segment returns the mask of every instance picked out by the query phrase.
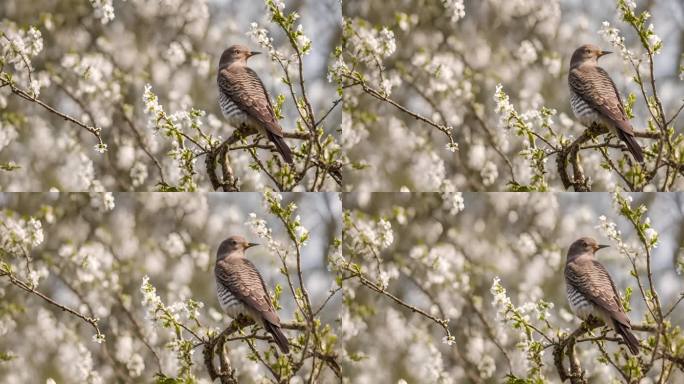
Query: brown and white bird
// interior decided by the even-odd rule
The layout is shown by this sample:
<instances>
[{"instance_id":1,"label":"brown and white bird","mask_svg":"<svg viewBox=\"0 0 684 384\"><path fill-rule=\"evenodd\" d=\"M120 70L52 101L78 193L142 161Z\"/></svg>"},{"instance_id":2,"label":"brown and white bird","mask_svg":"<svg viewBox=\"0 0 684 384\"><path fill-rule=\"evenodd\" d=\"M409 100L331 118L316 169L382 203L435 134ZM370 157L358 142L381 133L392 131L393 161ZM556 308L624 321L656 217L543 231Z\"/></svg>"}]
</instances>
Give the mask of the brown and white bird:
<instances>
[{"instance_id":1,"label":"brown and white bird","mask_svg":"<svg viewBox=\"0 0 684 384\"><path fill-rule=\"evenodd\" d=\"M281 330L280 320L273 306L265 284L260 274L252 262L245 258L245 250L258 244L248 242L243 236L231 236L222 242L218 248L215 269L218 299L222 310L232 318L236 319L241 315L251 318L262 325L265 330L273 336L275 342L283 353L289 353L289 345L288 340Z\"/></svg>"},{"instance_id":2,"label":"brown and white bird","mask_svg":"<svg viewBox=\"0 0 684 384\"><path fill-rule=\"evenodd\" d=\"M639 351L639 342L631 331L630 321L621 304L618 292L612 280L604 266L595 259L595 252L608 246L598 244L593 238L583 237L572 243L568 251L565 270L566 290L568 301L573 312L582 320L586 320L591 317L601 320L607 325L611 325L617 333L621 335L632 354L637 355Z\"/></svg>"},{"instance_id":3,"label":"brown and white bird","mask_svg":"<svg viewBox=\"0 0 684 384\"><path fill-rule=\"evenodd\" d=\"M287 163L293 163L292 152L283 138L283 132L278 122L269 96L262 82L254 70L247 66L247 59L261 52L253 52L247 47L240 45L233 45L222 53L219 63L217 79L219 95L218 100L222 113L229 123L237 128L245 127L257 131L270 140Z\"/></svg>"},{"instance_id":4,"label":"brown and white bird","mask_svg":"<svg viewBox=\"0 0 684 384\"><path fill-rule=\"evenodd\" d=\"M643 151L635 139L634 132L624 109L621 98L614 83L606 71L598 65L598 59L611 52L602 50L596 46L588 44L576 49L572 56L568 78L570 93L570 102L573 113L583 125L590 127L593 123L607 128L626 144L629 151L638 162L643 163Z\"/></svg>"}]
</instances>

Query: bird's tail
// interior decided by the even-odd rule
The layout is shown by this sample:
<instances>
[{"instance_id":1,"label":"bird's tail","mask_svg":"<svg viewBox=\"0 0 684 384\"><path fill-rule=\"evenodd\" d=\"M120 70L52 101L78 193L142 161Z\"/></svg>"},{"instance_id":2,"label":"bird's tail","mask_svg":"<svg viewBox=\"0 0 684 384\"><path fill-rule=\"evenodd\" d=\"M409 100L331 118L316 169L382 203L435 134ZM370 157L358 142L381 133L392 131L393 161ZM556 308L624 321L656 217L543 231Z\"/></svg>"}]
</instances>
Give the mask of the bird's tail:
<instances>
[{"instance_id":1,"label":"bird's tail","mask_svg":"<svg viewBox=\"0 0 684 384\"><path fill-rule=\"evenodd\" d=\"M620 135L622 140L624 141L628 148L631 153L637 162L642 163L644 162L643 154L642 150L640 146L632 135L621 133Z\"/></svg>"},{"instance_id":2,"label":"bird's tail","mask_svg":"<svg viewBox=\"0 0 684 384\"><path fill-rule=\"evenodd\" d=\"M614 320L614 327L617 333L621 335L630 351L634 355L638 355L639 351L639 342L632 332L630 327L626 325L620 323Z\"/></svg>"},{"instance_id":3,"label":"bird's tail","mask_svg":"<svg viewBox=\"0 0 684 384\"><path fill-rule=\"evenodd\" d=\"M291 151L289 147L283 138L273 134L269 133L268 135L270 140L274 143L278 151L286 162L293 165L293 160Z\"/></svg>"},{"instance_id":4,"label":"bird's tail","mask_svg":"<svg viewBox=\"0 0 684 384\"><path fill-rule=\"evenodd\" d=\"M279 326L268 322L269 321L264 321L264 327L266 331L270 333L273 337L280 350L285 354L289 354L289 345L287 337L283 333Z\"/></svg>"}]
</instances>

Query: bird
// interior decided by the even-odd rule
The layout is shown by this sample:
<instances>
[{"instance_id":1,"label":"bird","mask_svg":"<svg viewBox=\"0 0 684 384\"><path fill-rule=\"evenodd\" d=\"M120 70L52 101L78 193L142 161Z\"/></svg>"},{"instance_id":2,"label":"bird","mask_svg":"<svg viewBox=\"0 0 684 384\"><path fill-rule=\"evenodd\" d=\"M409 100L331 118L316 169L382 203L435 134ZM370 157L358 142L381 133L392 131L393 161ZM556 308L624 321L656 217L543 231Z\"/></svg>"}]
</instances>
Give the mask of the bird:
<instances>
[{"instance_id":1,"label":"bird","mask_svg":"<svg viewBox=\"0 0 684 384\"><path fill-rule=\"evenodd\" d=\"M568 80L570 91L570 104L575 117L585 126L590 127L594 124L607 128L623 141L636 161L644 163L643 153L641 148L635 139L634 132L623 106L621 98L613 81L606 71L598 65L598 58L613 52L602 50L593 44L585 44L575 50L571 58Z\"/></svg>"},{"instance_id":2,"label":"bird","mask_svg":"<svg viewBox=\"0 0 684 384\"><path fill-rule=\"evenodd\" d=\"M272 335L275 342L281 351L285 354L289 353L289 345L287 337L282 332L280 320L273 306L265 284L259 272L252 262L245 257L245 251L259 244L248 242L243 236L233 235L222 241L217 251L217 257L214 271L217 287L217 292L219 303L223 311L234 319L244 316L252 319L261 324L266 331Z\"/></svg>"},{"instance_id":3,"label":"bird","mask_svg":"<svg viewBox=\"0 0 684 384\"><path fill-rule=\"evenodd\" d=\"M293 163L292 152L283 137L283 131L277 120L269 95L257 73L247 66L247 59L261 52L251 51L248 47L241 45L233 45L223 51L219 61L217 78L218 90L218 101L222 113L229 123L238 128L244 127L259 132L272 142L284 160L289 164Z\"/></svg>"},{"instance_id":4,"label":"bird","mask_svg":"<svg viewBox=\"0 0 684 384\"><path fill-rule=\"evenodd\" d=\"M618 292L607 270L595 257L595 252L609 245L599 245L595 239L588 237L582 237L572 243L569 248L564 272L565 276L567 298L573 312L584 321L593 318L601 320L607 325L611 325L617 334L621 335L633 356L639 354L639 342L632 332L631 323L621 304Z\"/></svg>"}]
</instances>

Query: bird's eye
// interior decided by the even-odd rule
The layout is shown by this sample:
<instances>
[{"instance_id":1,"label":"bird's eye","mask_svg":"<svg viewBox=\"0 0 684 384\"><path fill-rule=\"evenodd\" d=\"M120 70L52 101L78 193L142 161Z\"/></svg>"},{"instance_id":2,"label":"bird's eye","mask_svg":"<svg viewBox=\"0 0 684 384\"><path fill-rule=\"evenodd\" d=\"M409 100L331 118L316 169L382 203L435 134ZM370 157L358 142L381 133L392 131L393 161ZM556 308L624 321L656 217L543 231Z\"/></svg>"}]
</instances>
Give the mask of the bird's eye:
<instances>
[{"instance_id":1,"label":"bird's eye","mask_svg":"<svg viewBox=\"0 0 684 384\"><path fill-rule=\"evenodd\" d=\"M586 53L590 53L590 50L589 49L585 49L584 52Z\"/></svg>"},{"instance_id":2,"label":"bird's eye","mask_svg":"<svg viewBox=\"0 0 684 384\"><path fill-rule=\"evenodd\" d=\"M231 240L230 243L231 245L235 245L236 244L235 240Z\"/></svg>"}]
</instances>

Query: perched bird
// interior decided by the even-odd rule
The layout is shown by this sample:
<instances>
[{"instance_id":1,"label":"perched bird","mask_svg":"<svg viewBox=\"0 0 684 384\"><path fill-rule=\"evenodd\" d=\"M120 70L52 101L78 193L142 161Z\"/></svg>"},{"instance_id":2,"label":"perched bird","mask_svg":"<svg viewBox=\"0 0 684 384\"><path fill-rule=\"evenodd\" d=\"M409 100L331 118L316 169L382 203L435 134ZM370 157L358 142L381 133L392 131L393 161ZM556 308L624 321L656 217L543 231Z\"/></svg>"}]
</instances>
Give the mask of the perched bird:
<instances>
[{"instance_id":1,"label":"perched bird","mask_svg":"<svg viewBox=\"0 0 684 384\"><path fill-rule=\"evenodd\" d=\"M643 163L643 153L641 148L634 138L634 132L625 112L620 96L614 83L606 71L598 65L598 59L611 52L602 50L596 46L588 44L576 49L572 56L568 78L570 93L570 103L574 114L582 124L588 127L594 124L608 128L612 132L622 141L626 144L633 157L639 162Z\"/></svg>"},{"instance_id":2,"label":"perched bird","mask_svg":"<svg viewBox=\"0 0 684 384\"><path fill-rule=\"evenodd\" d=\"M220 305L224 312L235 320L241 315L249 317L261 324L265 330L273 336L275 342L283 353L289 353L289 347L288 340L281 330L280 320L272 304L265 284L260 274L252 262L245 258L245 250L258 244L247 242L243 236L231 236L222 242L218 248L215 269L215 275L217 286L217 292Z\"/></svg>"},{"instance_id":3,"label":"perched bird","mask_svg":"<svg viewBox=\"0 0 684 384\"><path fill-rule=\"evenodd\" d=\"M639 351L639 342L631 331L630 321L622 307L619 294L612 280L604 266L595 259L595 252L609 245L599 245L593 238L583 237L572 243L568 251L565 270L566 290L569 303L573 312L584 321L591 317L602 320L606 324L612 326L616 332L621 335L632 354L637 355Z\"/></svg>"},{"instance_id":4,"label":"perched bird","mask_svg":"<svg viewBox=\"0 0 684 384\"><path fill-rule=\"evenodd\" d=\"M230 124L238 128L243 127L250 128L262 134L270 140L287 163L293 163L292 152L283 138L283 132L278 122L269 96L263 84L255 71L247 66L247 59L261 52L253 52L247 47L240 45L233 45L222 53L219 63L217 79L219 95L218 99L221 111Z\"/></svg>"}]
</instances>

